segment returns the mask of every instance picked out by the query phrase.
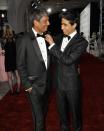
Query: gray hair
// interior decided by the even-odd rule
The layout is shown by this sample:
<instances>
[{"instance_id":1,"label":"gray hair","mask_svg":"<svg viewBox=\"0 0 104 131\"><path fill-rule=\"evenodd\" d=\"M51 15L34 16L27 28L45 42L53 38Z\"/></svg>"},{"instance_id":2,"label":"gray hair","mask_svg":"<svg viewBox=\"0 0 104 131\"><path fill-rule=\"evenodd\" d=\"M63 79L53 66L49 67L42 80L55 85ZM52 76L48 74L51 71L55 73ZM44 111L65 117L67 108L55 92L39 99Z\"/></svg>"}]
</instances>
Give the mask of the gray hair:
<instances>
[{"instance_id":1,"label":"gray hair","mask_svg":"<svg viewBox=\"0 0 104 131\"><path fill-rule=\"evenodd\" d=\"M46 10L42 8L38 8L40 9L35 9L31 12L30 17L30 22L33 27L33 24L34 20L40 21L40 19L44 16L48 16L48 14Z\"/></svg>"}]
</instances>

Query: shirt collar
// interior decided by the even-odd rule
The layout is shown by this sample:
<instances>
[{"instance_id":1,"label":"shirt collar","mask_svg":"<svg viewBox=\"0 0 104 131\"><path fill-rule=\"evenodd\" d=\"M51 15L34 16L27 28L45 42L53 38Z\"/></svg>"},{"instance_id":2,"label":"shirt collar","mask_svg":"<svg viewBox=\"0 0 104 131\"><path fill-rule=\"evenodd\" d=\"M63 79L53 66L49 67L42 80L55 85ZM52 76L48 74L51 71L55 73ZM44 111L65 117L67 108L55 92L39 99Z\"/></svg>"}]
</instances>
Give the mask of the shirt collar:
<instances>
[{"instance_id":1,"label":"shirt collar","mask_svg":"<svg viewBox=\"0 0 104 131\"><path fill-rule=\"evenodd\" d=\"M35 36L37 36L37 34L38 34L34 28L32 28L33 33L34 31ZM41 35L43 34L42 32Z\"/></svg>"},{"instance_id":2,"label":"shirt collar","mask_svg":"<svg viewBox=\"0 0 104 131\"><path fill-rule=\"evenodd\" d=\"M69 35L71 38L72 39L77 33L76 29L74 32Z\"/></svg>"},{"instance_id":3,"label":"shirt collar","mask_svg":"<svg viewBox=\"0 0 104 131\"><path fill-rule=\"evenodd\" d=\"M37 36L37 33L33 27L32 30L33 31L35 36Z\"/></svg>"}]
</instances>

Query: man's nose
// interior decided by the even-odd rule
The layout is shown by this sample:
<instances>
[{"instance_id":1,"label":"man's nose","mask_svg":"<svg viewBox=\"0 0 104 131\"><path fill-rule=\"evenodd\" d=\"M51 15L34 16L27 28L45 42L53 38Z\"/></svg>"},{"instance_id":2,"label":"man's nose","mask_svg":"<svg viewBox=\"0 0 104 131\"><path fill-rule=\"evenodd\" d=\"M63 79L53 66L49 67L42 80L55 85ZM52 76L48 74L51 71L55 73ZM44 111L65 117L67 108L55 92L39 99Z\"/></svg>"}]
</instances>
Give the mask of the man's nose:
<instances>
[{"instance_id":1,"label":"man's nose","mask_svg":"<svg viewBox=\"0 0 104 131\"><path fill-rule=\"evenodd\" d=\"M62 31L64 28L62 25L61 27Z\"/></svg>"},{"instance_id":2,"label":"man's nose","mask_svg":"<svg viewBox=\"0 0 104 131\"><path fill-rule=\"evenodd\" d=\"M50 25L50 22L48 20L47 25Z\"/></svg>"}]
</instances>

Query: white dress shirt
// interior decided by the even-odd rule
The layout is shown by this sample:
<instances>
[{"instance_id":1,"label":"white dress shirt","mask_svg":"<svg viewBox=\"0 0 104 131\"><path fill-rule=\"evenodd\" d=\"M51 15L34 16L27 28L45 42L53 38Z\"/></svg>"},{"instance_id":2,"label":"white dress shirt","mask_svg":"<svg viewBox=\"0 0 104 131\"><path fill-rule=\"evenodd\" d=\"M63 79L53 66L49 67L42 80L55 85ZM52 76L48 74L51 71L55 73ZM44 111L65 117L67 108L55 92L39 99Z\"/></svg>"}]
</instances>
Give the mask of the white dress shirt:
<instances>
[{"instance_id":1,"label":"white dress shirt","mask_svg":"<svg viewBox=\"0 0 104 131\"><path fill-rule=\"evenodd\" d=\"M77 32L76 30L68 36L72 37L68 40L68 38L67 37L63 37L63 39L61 47L61 50L63 53L66 47L70 41L75 35Z\"/></svg>"},{"instance_id":2,"label":"white dress shirt","mask_svg":"<svg viewBox=\"0 0 104 131\"><path fill-rule=\"evenodd\" d=\"M61 51L64 52L65 49L68 44L72 38L76 35L77 31L76 30L68 36L70 36L70 37L69 41L67 37L63 37L63 39L61 47ZM54 43L52 44L47 48L50 49L56 44Z\"/></svg>"},{"instance_id":3,"label":"white dress shirt","mask_svg":"<svg viewBox=\"0 0 104 131\"><path fill-rule=\"evenodd\" d=\"M43 37L37 37L37 32L32 28L33 31L36 37L40 50L45 64L47 70L47 50L45 41Z\"/></svg>"}]
</instances>

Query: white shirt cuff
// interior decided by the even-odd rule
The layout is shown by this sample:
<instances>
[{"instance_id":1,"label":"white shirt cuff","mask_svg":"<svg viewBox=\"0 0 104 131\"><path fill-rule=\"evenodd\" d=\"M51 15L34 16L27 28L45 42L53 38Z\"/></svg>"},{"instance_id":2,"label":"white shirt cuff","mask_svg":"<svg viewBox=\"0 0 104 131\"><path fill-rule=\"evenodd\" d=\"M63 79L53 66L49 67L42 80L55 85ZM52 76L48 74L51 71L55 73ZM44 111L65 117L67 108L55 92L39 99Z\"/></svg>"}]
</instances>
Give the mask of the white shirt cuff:
<instances>
[{"instance_id":1,"label":"white shirt cuff","mask_svg":"<svg viewBox=\"0 0 104 131\"><path fill-rule=\"evenodd\" d=\"M56 43L52 43L48 48L50 50L55 44Z\"/></svg>"}]
</instances>

